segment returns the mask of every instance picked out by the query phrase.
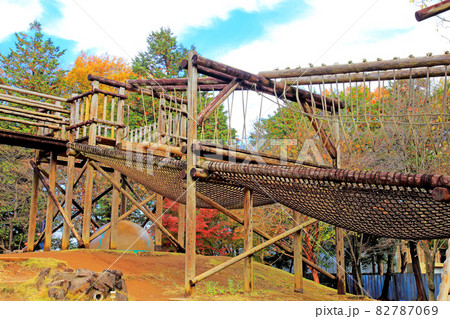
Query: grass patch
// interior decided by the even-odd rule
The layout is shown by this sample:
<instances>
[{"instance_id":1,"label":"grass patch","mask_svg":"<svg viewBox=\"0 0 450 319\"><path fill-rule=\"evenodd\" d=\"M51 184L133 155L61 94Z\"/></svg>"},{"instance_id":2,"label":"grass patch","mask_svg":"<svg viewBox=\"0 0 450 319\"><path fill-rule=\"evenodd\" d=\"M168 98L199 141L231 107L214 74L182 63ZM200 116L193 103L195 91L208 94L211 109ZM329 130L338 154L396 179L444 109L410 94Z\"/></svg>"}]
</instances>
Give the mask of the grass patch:
<instances>
[{"instance_id":1,"label":"grass patch","mask_svg":"<svg viewBox=\"0 0 450 319\"><path fill-rule=\"evenodd\" d=\"M33 270L37 270L49 267L52 269L61 268L70 268L67 263L63 261L50 258L29 258L29 259L17 262L20 266L29 268Z\"/></svg>"}]
</instances>

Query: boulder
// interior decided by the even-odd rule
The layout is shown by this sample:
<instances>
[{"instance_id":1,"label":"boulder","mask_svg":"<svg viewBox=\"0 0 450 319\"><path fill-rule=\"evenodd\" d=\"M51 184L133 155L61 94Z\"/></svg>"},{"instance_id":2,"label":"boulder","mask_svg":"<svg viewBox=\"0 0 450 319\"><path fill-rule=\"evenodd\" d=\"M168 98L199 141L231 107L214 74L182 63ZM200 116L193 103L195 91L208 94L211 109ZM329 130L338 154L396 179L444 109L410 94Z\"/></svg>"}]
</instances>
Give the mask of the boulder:
<instances>
[{"instance_id":1,"label":"boulder","mask_svg":"<svg viewBox=\"0 0 450 319\"><path fill-rule=\"evenodd\" d=\"M64 288L58 287L51 287L48 291L48 296L56 300L64 300L65 298L65 293L63 289Z\"/></svg>"},{"instance_id":2,"label":"boulder","mask_svg":"<svg viewBox=\"0 0 450 319\"><path fill-rule=\"evenodd\" d=\"M107 295L110 289L104 284L98 281L96 281L93 286L93 289L98 291L102 293L105 297Z\"/></svg>"},{"instance_id":3,"label":"boulder","mask_svg":"<svg viewBox=\"0 0 450 319\"><path fill-rule=\"evenodd\" d=\"M45 280L45 279L49 274L51 270L51 268L49 267L42 269L37 277L35 286L36 286L37 289L40 290Z\"/></svg>"},{"instance_id":4,"label":"boulder","mask_svg":"<svg viewBox=\"0 0 450 319\"><path fill-rule=\"evenodd\" d=\"M104 272L98 275L98 282L102 283L111 289L115 289L114 288L116 281L116 276L108 272Z\"/></svg>"},{"instance_id":5,"label":"boulder","mask_svg":"<svg viewBox=\"0 0 450 319\"><path fill-rule=\"evenodd\" d=\"M119 270L107 269L108 270L104 270L104 272L107 272L112 274L115 275L117 280L121 279L123 275L123 272Z\"/></svg>"},{"instance_id":6,"label":"boulder","mask_svg":"<svg viewBox=\"0 0 450 319\"><path fill-rule=\"evenodd\" d=\"M81 269L81 268L76 270L75 275L77 277L88 277L96 275L94 274L96 273L91 270L87 269Z\"/></svg>"},{"instance_id":7,"label":"boulder","mask_svg":"<svg viewBox=\"0 0 450 319\"><path fill-rule=\"evenodd\" d=\"M70 293L75 294L82 293L86 293L91 287L91 286L95 281L95 277L93 276L89 276L85 277L77 277L72 280L70 284L69 291Z\"/></svg>"},{"instance_id":8,"label":"boulder","mask_svg":"<svg viewBox=\"0 0 450 319\"><path fill-rule=\"evenodd\" d=\"M55 281L65 280L70 281L74 279L75 277L75 273L73 272L58 272L60 273L55 273L52 278Z\"/></svg>"},{"instance_id":9,"label":"boulder","mask_svg":"<svg viewBox=\"0 0 450 319\"><path fill-rule=\"evenodd\" d=\"M68 293L66 292L68 291L70 284L71 286L70 281L66 280L56 280L58 281L54 281L47 284L47 288L58 287L62 288L63 289L64 293Z\"/></svg>"},{"instance_id":10,"label":"boulder","mask_svg":"<svg viewBox=\"0 0 450 319\"><path fill-rule=\"evenodd\" d=\"M116 281L115 286L116 290L123 291L125 293L127 293L127 287L124 279L119 279L121 280Z\"/></svg>"}]
</instances>

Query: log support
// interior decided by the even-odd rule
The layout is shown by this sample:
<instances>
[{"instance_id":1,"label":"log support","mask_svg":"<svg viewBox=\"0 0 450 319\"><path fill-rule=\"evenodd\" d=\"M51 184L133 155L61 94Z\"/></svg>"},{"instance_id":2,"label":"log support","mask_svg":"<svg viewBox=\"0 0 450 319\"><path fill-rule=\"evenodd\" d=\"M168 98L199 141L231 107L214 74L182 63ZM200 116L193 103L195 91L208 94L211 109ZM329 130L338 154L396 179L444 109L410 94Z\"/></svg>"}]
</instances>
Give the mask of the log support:
<instances>
[{"instance_id":1,"label":"log support","mask_svg":"<svg viewBox=\"0 0 450 319\"><path fill-rule=\"evenodd\" d=\"M335 227L336 250L336 266L337 270L336 274L337 280L337 293L340 295L345 295L346 291L345 280L345 264L344 247L344 243L343 228Z\"/></svg>"},{"instance_id":2,"label":"log support","mask_svg":"<svg viewBox=\"0 0 450 319\"><path fill-rule=\"evenodd\" d=\"M188 297L194 295L195 291L195 284L191 284L192 279L195 277L196 241L196 183L194 178L189 174L187 174L186 183L186 242L185 265L185 293ZM197 125L196 121L197 117L197 71L196 67L192 62L195 52L191 50L188 54L188 90L187 94L188 104L188 130L187 143L188 149L186 158L187 162L187 172L196 167L196 155L193 151L191 146L193 145L197 137Z\"/></svg>"},{"instance_id":3,"label":"log support","mask_svg":"<svg viewBox=\"0 0 450 319\"><path fill-rule=\"evenodd\" d=\"M163 207L163 196L158 194L156 196L156 219L160 221L162 221ZM162 234L160 230L156 227L155 228L155 251L161 251L162 247Z\"/></svg>"},{"instance_id":4,"label":"log support","mask_svg":"<svg viewBox=\"0 0 450 319\"><path fill-rule=\"evenodd\" d=\"M48 184L49 186L47 198L47 207L45 221L45 228L44 247L44 251L51 251L52 227L52 223L55 212L55 204L52 199L51 193L55 193L56 180L57 166L57 154L53 152L50 153L49 182Z\"/></svg>"},{"instance_id":5,"label":"log support","mask_svg":"<svg viewBox=\"0 0 450 319\"><path fill-rule=\"evenodd\" d=\"M185 226L186 210L186 206L183 204L179 204L178 215L178 241L183 245L185 245Z\"/></svg>"},{"instance_id":6,"label":"log support","mask_svg":"<svg viewBox=\"0 0 450 319\"><path fill-rule=\"evenodd\" d=\"M35 248L34 242L36 226L37 212L37 205L39 193L39 178L36 172L33 171L32 185L31 194L31 201L30 206L29 223L28 232L27 251L29 252L33 252ZM35 161L37 161L39 156L39 151L35 150Z\"/></svg>"},{"instance_id":7,"label":"log support","mask_svg":"<svg viewBox=\"0 0 450 319\"><path fill-rule=\"evenodd\" d=\"M448 248L446 252L446 259L444 263L443 270L441 277L441 283L439 286L439 294L437 298L437 301L446 301L450 300L450 247L450 239L448 243Z\"/></svg>"},{"instance_id":8,"label":"log support","mask_svg":"<svg viewBox=\"0 0 450 319\"><path fill-rule=\"evenodd\" d=\"M253 195L251 190L245 188L244 193L244 251L246 252L253 248L253 219L252 215L253 199ZM244 259L244 292L252 292L254 287L253 264L253 254Z\"/></svg>"},{"instance_id":9,"label":"log support","mask_svg":"<svg viewBox=\"0 0 450 319\"><path fill-rule=\"evenodd\" d=\"M302 248L302 244L301 229L293 234L293 239L294 261L294 292L303 293L303 275ZM294 210L294 225L300 225L300 213Z\"/></svg>"}]
</instances>

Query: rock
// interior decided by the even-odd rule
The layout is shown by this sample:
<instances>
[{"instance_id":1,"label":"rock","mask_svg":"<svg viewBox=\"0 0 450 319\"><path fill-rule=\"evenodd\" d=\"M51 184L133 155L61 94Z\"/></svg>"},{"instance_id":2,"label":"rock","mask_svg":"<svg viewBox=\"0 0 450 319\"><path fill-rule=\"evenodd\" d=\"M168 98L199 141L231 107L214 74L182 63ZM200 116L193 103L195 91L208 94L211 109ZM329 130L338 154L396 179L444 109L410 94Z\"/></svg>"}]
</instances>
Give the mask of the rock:
<instances>
[{"instance_id":1,"label":"rock","mask_svg":"<svg viewBox=\"0 0 450 319\"><path fill-rule=\"evenodd\" d=\"M53 276L53 280L56 281L65 280L70 281L74 279L75 278L75 274L72 270L72 272L65 272L55 273Z\"/></svg>"},{"instance_id":2,"label":"rock","mask_svg":"<svg viewBox=\"0 0 450 319\"><path fill-rule=\"evenodd\" d=\"M121 301L128 301L128 299L127 295L124 294L119 292L116 292L116 299L114 300Z\"/></svg>"},{"instance_id":3,"label":"rock","mask_svg":"<svg viewBox=\"0 0 450 319\"><path fill-rule=\"evenodd\" d=\"M108 269L103 272L107 272L112 274L115 275L117 280L121 279L123 275L123 272L119 270Z\"/></svg>"},{"instance_id":4,"label":"rock","mask_svg":"<svg viewBox=\"0 0 450 319\"><path fill-rule=\"evenodd\" d=\"M115 286L116 290L123 291L125 293L127 293L127 287L124 279L119 279L121 280L116 281Z\"/></svg>"},{"instance_id":5,"label":"rock","mask_svg":"<svg viewBox=\"0 0 450 319\"><path fill-rule=\"evenodd\" d=\"M93 286L93 289L100 291L104 296L106 296L110 289L104 284L98 281L96 281Z\"/></svg>"},{"instance_id":6,"label":"rock","mask_svg":"<svg viewBox=\"0 0 450 319\"><path fill-rule=\"evenodd\" d=\"M65 294L63 288L59 287L51 287L48 291L48 296L55 299L56 300L64 300L65 298Z\"/></svg>"},{"instance_id":7,"label":"rock","mask_svg":"<svg viewBox=\"0 0 450 319\"><path fill-rule=\"evenodd\" d=\"M42 269L38 276L37 275L36 283L35 285L38 290L40 290L45 280L45 279L49 274L51 270L51 268L49 267Z\"/></svg>"},{"instance_id":8,"label":"rock","mask_svg":"<svg viewBox=\"0 0 450 319\"><path fill-rule=\"evenodd\" d=\"M108 272L104 272L98 275L98 282L100 282L104 284L108 287L112 289L114 289L115 284L116 280L116 276Z\"/></svg>"},{"instance_id":9,"label":"rock","mask_svg":"<svg viewBox=\"0 0 450 319\"><path fill-rule=\"evenodd\" d=\"M91 286L95 281L95 277L93 276L89 276L87 277L78 277L73 279L70 284L69 291L71 294L83 293L87 292L91 287Z\"/></svg>"},{"instance_id":10,"label":"rock","mask_svg":"<svg viewBox=\"0 0 450 319\"><path fill-rule=\"evenodd\" d=\"M77 277L85 277L94 276L95 274L96 273L91 270L87 269L77 269L75 275Z\"/></svg>"},{"instance_id":11,"label":"rock","mask_svg":"<svg viewBox=\"0 0 450 319\"><path fill-rule=\"evenodd\" d=\"M71 285L69 281L67 280L56 280L58 281L54 281L47 284L47 288L58 287L62 288L65 294L68 290L70 285Z\"/></svg>"}]
</instances>

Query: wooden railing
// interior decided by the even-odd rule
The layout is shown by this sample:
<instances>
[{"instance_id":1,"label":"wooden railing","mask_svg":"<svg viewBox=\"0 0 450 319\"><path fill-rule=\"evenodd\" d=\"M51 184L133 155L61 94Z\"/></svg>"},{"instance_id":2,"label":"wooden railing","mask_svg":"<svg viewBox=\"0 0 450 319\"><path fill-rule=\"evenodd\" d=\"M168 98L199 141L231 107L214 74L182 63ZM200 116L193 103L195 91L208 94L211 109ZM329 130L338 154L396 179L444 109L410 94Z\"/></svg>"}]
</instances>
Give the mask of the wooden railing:
<instances>
[{"instance_id":1,"label":"wooden railing","mask_svg":"<svg viewBox=\"0 0 450 319\"><path fill-rule=\"evenodd\" d=\"M61 103L67 103L67 99L46 94L26 90L4 85L0 85L0 89L6 93L0 93L0 99L3 103L0 104L0 113L7 116L0 116L0 121L38 127L38 135L46 135L50 134L60 138L66 138L66 126L69 124L68 115L70 111L62 106ZM39 100L31 99L25 96L30 96L39 98ZM10 94L12 91L16 95Z\"/></svg>"}]
</instances>

